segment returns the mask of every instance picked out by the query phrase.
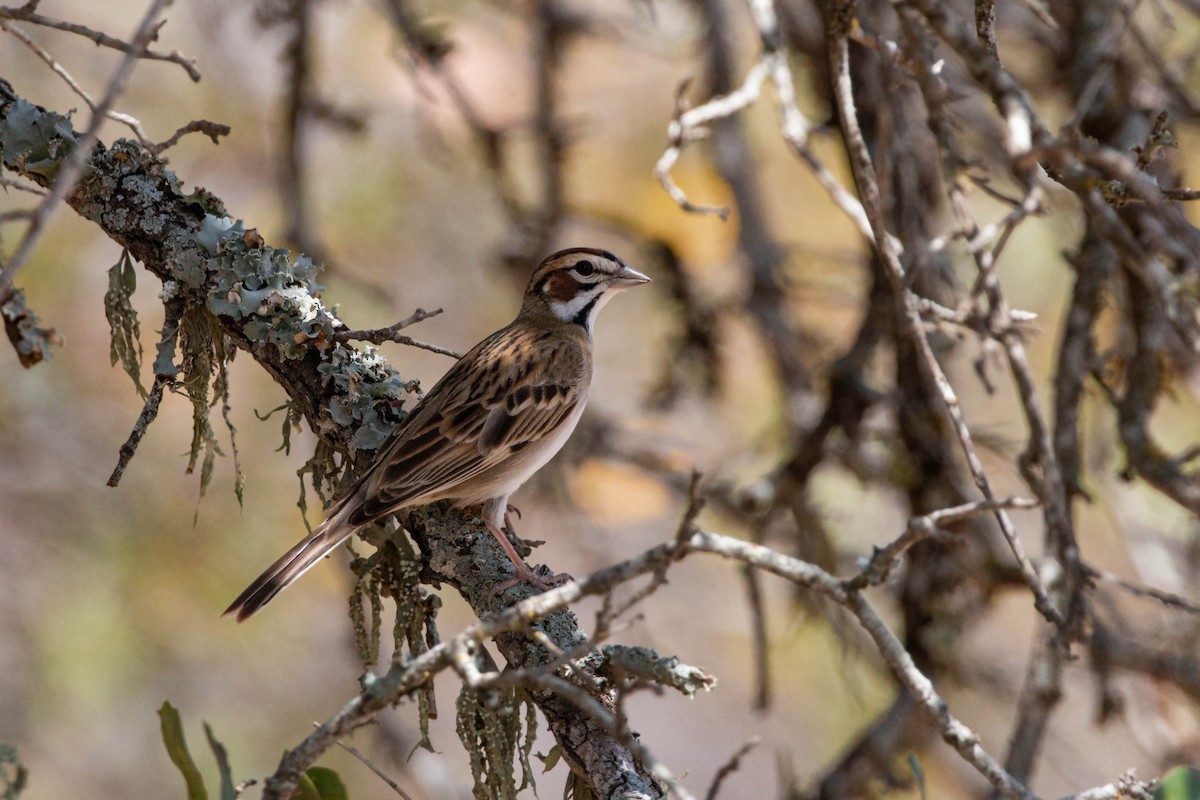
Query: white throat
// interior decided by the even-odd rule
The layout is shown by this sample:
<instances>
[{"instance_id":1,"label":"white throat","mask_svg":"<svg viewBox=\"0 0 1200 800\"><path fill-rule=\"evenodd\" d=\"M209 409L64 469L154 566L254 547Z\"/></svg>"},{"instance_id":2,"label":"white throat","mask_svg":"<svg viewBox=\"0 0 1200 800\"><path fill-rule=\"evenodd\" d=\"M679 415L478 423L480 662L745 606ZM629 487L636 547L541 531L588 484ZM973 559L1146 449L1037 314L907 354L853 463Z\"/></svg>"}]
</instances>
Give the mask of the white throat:
<instances>
[{"instance_id":1,"label":"white throat","mask_svg":"<svg viewBox=\"0 0 1200 800\"><path fill-rule=\"evenodd\" d=\"M574 322L584 327L590 335L597 313L611 298L615 291L603 284L598 284L587 288L581 287L579 292L569 301L558 301L550 303L550 309L555 316L566 322Z\"/></svg>"}]
</instances>

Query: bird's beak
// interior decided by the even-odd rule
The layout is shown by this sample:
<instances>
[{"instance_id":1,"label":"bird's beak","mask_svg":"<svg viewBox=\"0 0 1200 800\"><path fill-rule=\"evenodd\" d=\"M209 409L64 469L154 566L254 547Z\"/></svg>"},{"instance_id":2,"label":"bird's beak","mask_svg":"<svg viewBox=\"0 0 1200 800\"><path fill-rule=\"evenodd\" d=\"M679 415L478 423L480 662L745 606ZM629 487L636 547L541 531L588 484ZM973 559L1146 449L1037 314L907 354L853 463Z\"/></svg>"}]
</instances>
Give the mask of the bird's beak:
<instances>
[{"instance_id":1,"label":"bird's beak","mask_svg":"<svg viewBox=\"0 0 1200 800\"><path fill-rule=\"evenodd\" d=\"M626 288L651 282L650 278L643 274L623 264L617 272L613 274L609 281L610 285L617 288Z\"/></svg>"}]
</instances>

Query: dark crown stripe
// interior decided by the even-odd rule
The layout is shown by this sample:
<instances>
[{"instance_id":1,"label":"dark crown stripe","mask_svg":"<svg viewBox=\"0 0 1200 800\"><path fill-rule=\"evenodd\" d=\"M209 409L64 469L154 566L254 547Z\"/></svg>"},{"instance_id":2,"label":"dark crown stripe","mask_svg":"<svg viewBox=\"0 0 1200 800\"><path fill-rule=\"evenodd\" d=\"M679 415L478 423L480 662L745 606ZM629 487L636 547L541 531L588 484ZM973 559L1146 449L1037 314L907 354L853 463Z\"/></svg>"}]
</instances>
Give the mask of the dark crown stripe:
<instances>
[{"instance_id":1,"label":"dark crown stripe","mask_svg":"<svg viewBox=\"0 0 1200 800\"><path fill-rule=\"evenodd\" d=\"M559 251L550 255L541 262L539 269L544 267L553 260L565 258L573 254L584 254L601 257L621 265L625 265L622 261L612 253L606 250L588 247L576 247Z\"/></svg>"}]
</instances>

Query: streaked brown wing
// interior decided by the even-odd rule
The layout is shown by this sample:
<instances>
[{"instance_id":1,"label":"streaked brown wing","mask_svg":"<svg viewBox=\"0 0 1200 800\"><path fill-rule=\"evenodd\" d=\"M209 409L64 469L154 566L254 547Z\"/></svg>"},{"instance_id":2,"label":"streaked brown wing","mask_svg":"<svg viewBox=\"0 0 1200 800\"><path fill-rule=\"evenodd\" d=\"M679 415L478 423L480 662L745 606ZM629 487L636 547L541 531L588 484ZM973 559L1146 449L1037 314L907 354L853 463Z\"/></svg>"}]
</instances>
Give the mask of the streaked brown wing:
<instances>
[{"instance_id":1,"label":"streaked brown wing","mask_svg":"<svg viewBox=\"0 0 1200 800\"><path fill-rule=\"evenodd\" d=\"M544 331L511 326L492 335L463 357L424 398L392 440L387 443L355 493L359 506L350 519L356 525L384 516L423 496L452 496L453 488L499 463L515 452L546 436L570 417L589 378L583 341L546 335Z\"/></svg>"}]
</instances>

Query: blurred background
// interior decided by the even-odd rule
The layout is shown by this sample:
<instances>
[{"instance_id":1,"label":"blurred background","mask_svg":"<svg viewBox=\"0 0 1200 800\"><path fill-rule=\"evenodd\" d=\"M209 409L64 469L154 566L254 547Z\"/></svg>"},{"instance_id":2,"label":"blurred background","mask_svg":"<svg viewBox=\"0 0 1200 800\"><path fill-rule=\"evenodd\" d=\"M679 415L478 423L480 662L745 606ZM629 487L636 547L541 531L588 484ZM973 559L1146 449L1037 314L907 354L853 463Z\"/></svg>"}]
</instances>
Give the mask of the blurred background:
<instances>
[{"instance_id":1,"label":"blurred background","mask_svg":"<svg viewBox=\"0 0 1200 800\"><path fill-rule=\"evenodd\" d=\"M454 46L435 66L416 58L385 2L314 2L309 23L312 83L327 108L307 107L300 172L288 166L286 131L290 42L286 4L180 0L154 47L193 56L204 80L194 84L176 64L143 61L118 105L161 141L189 120L207 118L233 127L219 145L193 134L165 154L183 183L207 188L270 243L295 243L327 263L325 299L352 328L384 327L421 308L445 311L407 332L461 352L514 316L530 268L554 248L582 245L609 248L656 282L607 306L596 328L597 374L585 428L517 497L523 537L547 540L534 557L578 577L670 538L686 502L680 491L693 467L722 498L700 521L706 529L773 542L747 506L819 411L815 386L782 374L755 315L756 279L739 242L739 209L727 221L683 212L652 178L682 78L695 76L694 102L711 88L703 49L717 8L738 81L760 48L745 6L617 2L577 4L429 3L413 11L424 37ZM16 745L30 773L27 797L183 797L183 784L161 744L156 710L166 699L180 709L197 763L216 784L200 721L228 747L236 781L270 774L282 753L355 695L360 668L346 611L351 575L339 562L321 565L262 614L241 626L218 617L230 600L303 531L297 475L316 439L304 430L281 452L281 417L256 418L286 401L282 391L247 357L232 364L232 418L246 480L245 505L237 503L231 459L220 459L206 497L186 468L191 406L170 394L117 489L104 486L142 404L125 373L112 367L102 298L120 249L92 224L61 208L19 282L30 307L65 340L49 362L25 371L9 347L0 347L0 742ZM826 615L770 576L761 580L772 685L764 709L745 581L733 564L690 557L617 641L650 646L717 675L717 688L698 697L636 695L630 720L652 752L701 796L721 764L752 736L762 740L725 784L723 798L780 797L816 782L893 699L892 681L847 620ZM757 181L758 219L781 250L772 280L798 362L818 377L854 343L872 284L861 237L781 140L773 97L765 97L739 117ZM1099 689L1087 660L1071 662L1032 787L1049 797L1107 782L1129 767L1146 777L1200 756L1200 715L1182 690L1139 673L1117 673L1103 689L1123 698L1123 712L1098 725ZM1088 563L1165 590L1195 594L1196 519L1139 482L1123 482L1112 408L1092 397L1084 405L1088 502L1076 508ZM1037 623L1027 591L998 592L951 644L954 666L939 674L938 688L994 755L1004 753ZM886 477L897 419L884 408L864 418L865 435L813 471L805 500L835 548L826 561L842 572L904 530L907 496ZM1039 315L1026 346L1046 394L1072 271L1062 256L1080 237L1079 211L1065 200L1019 229L1000 264L1009 303ZM455 679L441 679L432 753L417 749L416 712L404 705L352 740L415 798L470 798L470 768L454 733ZM944 359L999 495L1029 493L1013 462L1027 435L1004 367L991 369L992 395L972 371L981 349L972 337L947 337ZM0 37L0 74L29 101L88 120L80 99L19 41ZM895 752L890 768L903 783L909 749L919 758L931 797L983 796L985 783L941 743L927 738ZM65 33L24 26L96 97L120 56ZM140 0L42 2L40 12L127 37L145 9ZM694 202L726 205L735 201L710 146L686 150L673 175ZM1155 432L1174 449L1200 436L1193 379L1156 411ZM430 387L452 361L391 343L382 350L402 375ZM389 790L353 757L335 751L321 762L341 773L353 797L385 796ZM798 52L793 61L803 111L820 124L831 116L813 85L825 66ZM139 270L138 308L145 347L152 348L163 319L156 279ZM1046 69L1042 50L1000 27L1008 67L1025 80ZM1181 15L1169 27L1152 15L1147 22L1167 53L1194 53L1199 28ZM1171 612L1116 595L1100 603L1131 626L1159 624ZM837 136L818 134L812 147L845 186L851 185ZM440 631L449 637L474 619L458 598L444 591ZM1181 121L1172 166L1190 175L1197 128ZM1061 124L1071 113L1048 81L1036 81L1045 115ZM1042 552L1041 515L1014 513L1029 550ZM904 626L887 586L871 593L896 630ZM561 765L538 780L541 797L558 796L566 771ZM955 254L948 284L969 287L975 267ZM481 130L501 134L503 164L491 169ZM882 778L864 784L881 796L918 797L914 786L888 787ZM799 37L814 14L798 2L785 21ZM971 198L984 222L1006 210L981 192ZM32 196L6 192L0 210L32 207ZM884 394L894 379L883 365L868 374ZM688 343L689 324L711 336L710 350ZM538 120L553 93L554 136ZM1180 60L1179 79L1195 89L1193 62ZM20 226L4 227L5 253L19 240ZM1030 22L1021 7L1009 18L1013 31ZM101 141L129 135L110 120ZM596 605L579 606L586 627Z\"/></svg>"}]
</instances>

